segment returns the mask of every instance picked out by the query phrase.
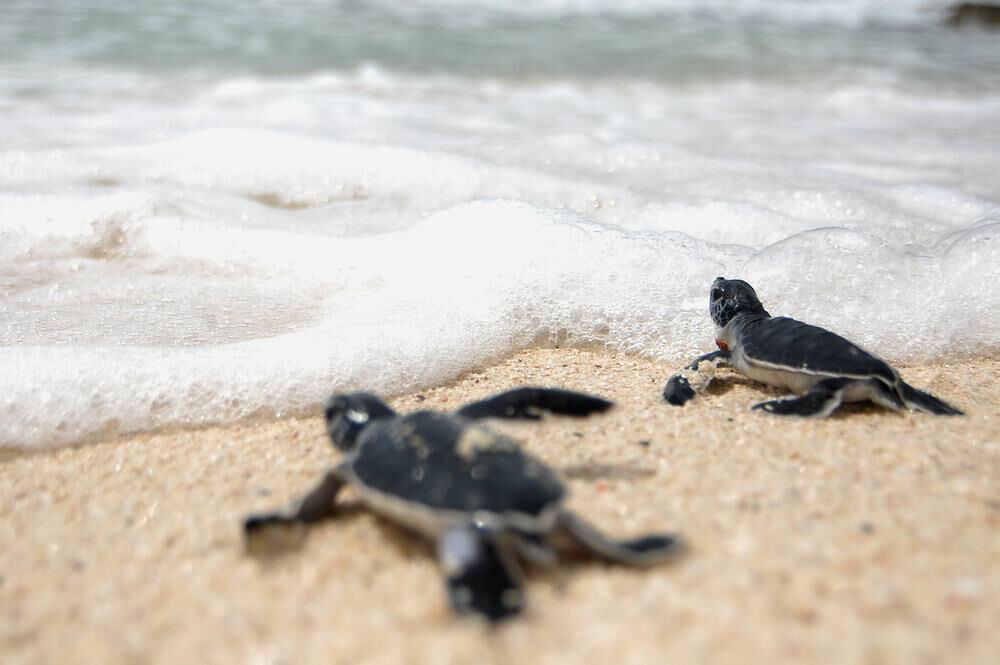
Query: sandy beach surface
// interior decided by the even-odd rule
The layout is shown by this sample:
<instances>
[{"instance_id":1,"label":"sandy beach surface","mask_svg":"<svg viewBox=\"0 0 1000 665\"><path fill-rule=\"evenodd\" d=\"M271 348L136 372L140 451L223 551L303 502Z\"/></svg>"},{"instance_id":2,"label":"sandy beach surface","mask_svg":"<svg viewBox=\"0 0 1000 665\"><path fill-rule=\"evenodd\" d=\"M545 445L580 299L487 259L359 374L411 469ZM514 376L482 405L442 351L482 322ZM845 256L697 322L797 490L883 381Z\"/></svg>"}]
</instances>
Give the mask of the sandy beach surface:
<instances>
[{"instance_id":1,"label":"sandy beach surface","mask_svg":"<svg viewBox=\"0 0 1000 665\"><path fill-rule=\"evenodd\" d=\"M1000 361L902 368L905 378L968 411L966 418L937 418L852 405L824 421L780 420L748 409L754 403L778 394L729 373L704 397L681 409L663 404L659 392L673 365L603 351L531 350L445 386L391 400L399 409L453 408L469 400L524 383L565 386L608 396L619 403L613 412L586 421L555 417L540 423L495 424L563 473L571 490L570 506L616 536L664 529L684 534L691 551L675 563L644 572L582 561L530 576L527 614L496 629L449 613L431 546L362 510L348 490L342 517L313 529L299 549L269 561L244 554L239 523L247 513L272 508L305 491L336 457L317 417L243 426L148 435L41 454L6 453L0 460L0 657L3 663L716 663L996 663L1000 643Z\"/></svg>"}]
</instances>

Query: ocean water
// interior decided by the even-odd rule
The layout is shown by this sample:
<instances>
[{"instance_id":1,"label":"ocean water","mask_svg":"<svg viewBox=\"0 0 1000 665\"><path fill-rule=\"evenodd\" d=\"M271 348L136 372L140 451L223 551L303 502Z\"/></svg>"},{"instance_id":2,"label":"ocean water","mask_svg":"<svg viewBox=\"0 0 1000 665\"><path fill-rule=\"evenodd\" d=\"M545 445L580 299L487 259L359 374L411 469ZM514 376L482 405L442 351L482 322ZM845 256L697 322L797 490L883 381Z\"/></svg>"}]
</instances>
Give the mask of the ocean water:
<instances>
[{"instance_id":1,"label":"ocean water","mask_svg":"<svg viewBox=\"0 0 1000 665\"><path fill-rule=\"evenodd\" d=\"M1000 349L1000 48L996 32L942 27L943 5L925 0L596 0L250 1L154 2L6 0L0 7L0 393L0 446L53 447L130 432L309 412L334 390L364 388L392 395L432 385L530 346L600 346L679 362L713 346L706 293L714 276L741 277L755 285L769 310L826 325L897 363L994 356Z\"/></svg>"}]
</instances>

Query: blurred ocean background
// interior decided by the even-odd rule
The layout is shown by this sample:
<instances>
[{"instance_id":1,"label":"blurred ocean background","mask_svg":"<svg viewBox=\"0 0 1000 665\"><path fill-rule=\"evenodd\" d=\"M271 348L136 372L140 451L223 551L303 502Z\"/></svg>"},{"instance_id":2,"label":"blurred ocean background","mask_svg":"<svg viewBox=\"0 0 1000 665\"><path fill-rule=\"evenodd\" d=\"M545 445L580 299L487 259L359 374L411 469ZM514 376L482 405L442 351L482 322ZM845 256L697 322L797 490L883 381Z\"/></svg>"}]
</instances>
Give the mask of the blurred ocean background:
<instances>
[{"instance_id":1,"label":"blurred ocean background","mask_svg":"<svg viewBox=\"0 0 1000 665\"><path fill-rule=\"evenodd\" d=\"M714 276L741 277L755 285L769 310L829 326L897 363L994 356L1000 344L1000 32L945 26L946 4L932 0L414 0L199 1L5 0L0 8L0 446L43 447L162 427L189 426L309 411L335 389L365 388L389 394L430 386L529 346L594 345L676 361L713 347L706 292Z\"/></svg>"}]
</instances>

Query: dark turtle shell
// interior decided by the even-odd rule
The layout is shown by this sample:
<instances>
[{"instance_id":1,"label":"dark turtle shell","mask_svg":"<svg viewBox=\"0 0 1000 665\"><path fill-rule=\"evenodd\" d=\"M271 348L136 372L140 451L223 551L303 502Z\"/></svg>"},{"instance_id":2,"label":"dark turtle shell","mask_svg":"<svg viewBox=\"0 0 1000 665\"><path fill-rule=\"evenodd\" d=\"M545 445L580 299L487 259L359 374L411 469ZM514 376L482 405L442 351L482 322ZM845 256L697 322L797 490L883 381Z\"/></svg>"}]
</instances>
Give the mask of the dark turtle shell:
<instances>
[{"instance_id":1,"label":"dark turtle shell","mask_svg":"<svg viewBox=\"0 0 1000 665\"><path fill-rule=\"evenodd\" d=\"M521 450L514 440L491 431L469 419L444 413L425 411L371 423L361 434L357 451L352 461L353 475L367 488L433 509L469 512L518 513L534 517L563 499L565 490L553 471Z\"/></svg>"},{"instance_id":2,"label":"dark turtle shell","mask_svg":"<svg viewBox=\"0 0 1000 665\"><path fill-rule=\"evenodd\" d=\"M878 378L890 385L895 384L898 378L897 374L887 363L833 332L786 317L765 318L757 324L743 331L740 338L743 354L752 363L764 363L794 371L804 371L823 375L859 378Z\"/></svg>"}]
</instances>

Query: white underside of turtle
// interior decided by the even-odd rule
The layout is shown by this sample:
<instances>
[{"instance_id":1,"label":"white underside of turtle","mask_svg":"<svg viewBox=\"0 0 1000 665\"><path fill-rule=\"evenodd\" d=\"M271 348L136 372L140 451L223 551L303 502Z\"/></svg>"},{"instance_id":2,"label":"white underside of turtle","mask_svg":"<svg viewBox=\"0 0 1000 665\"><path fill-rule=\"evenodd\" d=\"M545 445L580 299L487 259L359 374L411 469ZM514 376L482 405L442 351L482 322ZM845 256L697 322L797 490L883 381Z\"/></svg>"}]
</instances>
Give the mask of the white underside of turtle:
<instances>
[{"instance_id":1,"label":"white underside of turtle","mask_svg":"<svg viewBox=\"0 0 1000 665\"><path fill-rule=\"evenodd\" d=\"M740 352L733 352L731 364L732 368L751 379L770 386L786 389L798 396L804 395L814 388L820 381L830 378L847 378L856 380L844 389L841 395L841 402L880 401L880 393L872 382L880 380L867 377L814 372L804 369L793 371L782 367L761 362L748 361Z\"/></svg>"}]
</instances>

